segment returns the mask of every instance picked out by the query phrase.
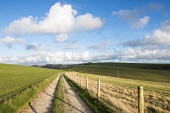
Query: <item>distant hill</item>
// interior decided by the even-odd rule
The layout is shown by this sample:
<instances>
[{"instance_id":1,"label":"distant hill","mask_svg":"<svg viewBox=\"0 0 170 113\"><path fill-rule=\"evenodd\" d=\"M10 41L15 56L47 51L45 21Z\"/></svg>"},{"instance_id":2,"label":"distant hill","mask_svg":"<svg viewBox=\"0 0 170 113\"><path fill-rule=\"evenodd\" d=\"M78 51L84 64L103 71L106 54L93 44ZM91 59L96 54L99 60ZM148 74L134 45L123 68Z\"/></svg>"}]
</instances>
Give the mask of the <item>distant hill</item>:
<instances>
[{"instance_id":1,"label":"distant hill","mask_svg":"<svg viewBox=\"0 0 170 113\"><path fill-rule=\"evenodd\" d=\"M85 73L94 74L102 75L106 76L110 76L124 78L139 80L151 81L160 82L166 82L170 83L170 64L151 64L133 63L116 63L112 62L106 63L107 62L103 63L88 63L76 65L73 67L68 69L68 70L73 71Z\"/></svg>"},{"instance_id":2,"label":"distant hill","mask_svg":"<svg viewBox=\"0 0 170 113\"><path fill-rule=\"evenodd\" d=\"M161 64L147 63L124 63L110 62L105 62L101 63L85 63L80 65L94 65L101 66L116 67L121 67L132 68L147 69L163 70L170 70L170 64Z\"/></svg>"},{"instance_id":3,"label":"distant hill","mask_svg":"<svg viewBox=\"0 0 170 113\"><path fill-rule=\"evenodd\" d=\"M33 67L39 67L44 68L55 69L62 70L68 68L70 68L71 65L67 65L57 64L48 64L44 65L33 65Z\"/></svg>"}]
</instances>

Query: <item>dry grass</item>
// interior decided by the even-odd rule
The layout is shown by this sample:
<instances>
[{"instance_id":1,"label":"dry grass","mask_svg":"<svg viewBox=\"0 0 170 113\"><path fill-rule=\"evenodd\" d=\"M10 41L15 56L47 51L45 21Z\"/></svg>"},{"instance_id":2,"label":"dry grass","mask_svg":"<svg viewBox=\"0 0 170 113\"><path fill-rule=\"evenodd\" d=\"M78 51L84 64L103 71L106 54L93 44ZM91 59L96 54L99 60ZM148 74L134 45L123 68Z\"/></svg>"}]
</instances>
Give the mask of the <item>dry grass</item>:
<instances>
[{"instance_id":1,"label":"dry grass","mask_svg":"<svg viewBox=\"0 0 170 113\"><path fill-rule=\"evenodd\" d=\"M137 110L138 104L138 100L137 95L138 97L137 88L138 87L131 87L119 84L108 83L106 82L101 82L101 101L109 106L113 109L117 109L118 112L125 113L137 113L138 109ZM170 95L167 95L159 92L153 91L148 90L144 89L144 93L145 109L146 107L145 112L161 112L166 113L170 112ZM96 96L97 92L97 80L95 80L89 79L89 91L94 95L92 96ZM79 84L80 80L78 76L77 77L78 73L74 72L69 72L71 73L66 73L67 75L71 75L70 74L76 76L77 79L77 83ZM84 78L82 79L83 83L83 87L85 88L86 86L86 79ZM71 79L73 79L72 77Z\"/></svg>"}]
</instances>

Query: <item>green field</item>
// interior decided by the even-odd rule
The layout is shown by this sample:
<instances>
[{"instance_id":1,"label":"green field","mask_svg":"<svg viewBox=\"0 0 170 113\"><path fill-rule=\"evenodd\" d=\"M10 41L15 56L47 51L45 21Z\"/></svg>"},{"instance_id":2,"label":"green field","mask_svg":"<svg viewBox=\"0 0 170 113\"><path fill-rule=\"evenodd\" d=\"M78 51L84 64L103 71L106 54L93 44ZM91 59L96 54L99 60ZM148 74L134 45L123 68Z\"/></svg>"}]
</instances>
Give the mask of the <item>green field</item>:
<instances>
[{"instance_id":1,"label":"green field","mask_svg":"<svg viewBox=\"0 0 170 113\"><path fill-rule=\"evenodd\" d=\"M84 77L88 77L91 81L90 86L89 84L91 94L95 94L96 92L97 85L93 85L96 84L98 79L100 78L101 82L101 84L102 102L108 105L112 105L110 107L114 109L115 108L120 108L120 110L127 112L131 111L132 112L137 112L137 87L139 86L143 86L144 88L145 111L147 113L160 113L169 112L170 110L169 103L170 105L170 75L169 64L139 64L119 63L86 63L88 64L84 64L76 65L69 70L72 71L81 72L77 74L76 75Z\"/></svg>"},{"instance_id":2,"label":"green field","mask_svg":"<svg viewBox=\"0 0 170 113\"><path fill-rule=\"evenodd\" d=\"M9 101L11 101L15 100L14 102L20 103L21 105L15 105L20 107L17 108L21 107L25 104L22 104L24 103L33 97L47 85L58 75L56 74L62 71L60 71L51 69L47 69L35 67L22 66L18 65L2 64L0 64L0 104L5 102L4 106L1 104L3 106L0 106L1 107L5 107L3 108L7 109L11 108L13 112L15 109L8 105L5 105L9 99ZM19 102L23 100L21 98L25 95L26 95L30 98L27 99L24 97L25 98L25 102L21 103ZM18 99L16 98L22 96ZM24 95L21 94L23 93ZM32 94L29 94L30 93ZM16 96L17 94L17 97Z\"/></svg>"},{"instance_id":3,"label":"green field","mask_svg":"<svg viewBox=\"0 0 170 113\"><path fill-rule=\"evenodd\" d=\"M105 76L99 75L89 74L83 73L79 73L78 76L89 77L87 78L97 81L100 77L101 81L101 82L112 83L110 84L115 84L123 86L131 87L136 88L138 86L144 86L145 89L152 90L156 91L161 92L169 93L170 96L170 83L158 82L151 81L137 80L122 78L115 77Z\"/></svg>"},{"instance_id":4,"label":"green field","mask_svg":"<svg viewBox=\"0 0 170 113\"><path fill-rule=\"evenodd\" d=\"M132 68L145 69L149 69L164 70L169 70L170 72L170 64L155 64L151 63L153 64L149 63L123 63L109 62L105 62L101 63L86 63L82 65L95 65L102 66L117 67Z\"/></svg>"},{"instance_id":5,"label":"green field","mask_svg":"<svg viewBox=\"0 0 170 113\"><path fill-rule=\"evenodd\" d=\"M134 65L136 66L135 69L133 64L132 63L128 68L128 64L120 63L116 64L115 62L116 65L112 65L115 63L98 63L100 64L95 63L97 64L80 65L76 65L71 69L69 70L74 71L86 73L102 75L107 76L117 77L130 79L141 80L147 81L162 82L170 83L170 72L169 70L161 69L163 70L153 69L149 68L149 66L148 65L148 69L143 69L139 68L140 65L144 66L141 64L140 63L137 69L137 64ZM157 63L156 66L154 67L158 67ZM133 68L132 69L132 64L133 66ZM146 64L145 66L147 67ZM120 67L115 67L118 66ZM163 68L162 66L161 68Z\"/></svg>"},{"instance_id":6,"label":"green field","mask_svg":"<svg viewBox=\"0 0 170 113\"><path fill-rule=\"evenodd\" d=\"M89 93L90 91L92 95L97 96L94 94L97 94L97 82L99 78L101 82L101 101L112 108L113 109L124 110L122 111L126 112L130 111L137 112L137 87L139 86L143 86L144 88L145 111L147 113L165 113L170 111L169 107L170 97L170 83L158 82L149 81L139 80L129 79L114 77L100 75L88 74L84 73L80 73L70 72L72 76L72 74L83 77L88 77L89 81ZM79 83L79 77L76 77L77 81L78 85ZM86 84L86 82L84 78L83 84ZM70 73L66 73L66 75L68 74Z\"/></svg>"},{"instance_id":7,"label":"green field","mask_svg":"<svg viewBox=\"0 0 170 113\"><path fill-rule=\"evenodd\" d=\"M89 77L89 79L96 81L99 77L101 79L101 83L105 83L102 87L103 94L108 95L102 97L112 98L116 100L115 102L119 102L124 101L119 105L124 105L124 108L130 109L126 106L126 102L130 106L135 110L136 110L136 103L135 97L132 95L136 94L136 86L144 86L145 98L147 110L153 111L154 110L170 111L168 104L166 104L170 102L169 94L170 96L170 71L168 68L169 63L164 65L162 64L158 65L158 64L153 65L149 64L136 64L114 63L88 63L90 64L76 65L74 67L70 67L69 71L76 71L82 73L78 73L78 76ZM21 66L19 65L1 64L0 65L0 113L3 112L7 113L14 112L18 112L22 107L26 106L28 102L32 99L36 97L36 95L40 92L56 78L57 74L61 72L65 72L65 71L35 67ZM110 105L111 104L117 105L118 104L110 101ZM111 88L106 92L108 86ZM123 106L117 106L118 108ZM107 101L102 101L105 102Z\"/></svg>"}]
</instances>

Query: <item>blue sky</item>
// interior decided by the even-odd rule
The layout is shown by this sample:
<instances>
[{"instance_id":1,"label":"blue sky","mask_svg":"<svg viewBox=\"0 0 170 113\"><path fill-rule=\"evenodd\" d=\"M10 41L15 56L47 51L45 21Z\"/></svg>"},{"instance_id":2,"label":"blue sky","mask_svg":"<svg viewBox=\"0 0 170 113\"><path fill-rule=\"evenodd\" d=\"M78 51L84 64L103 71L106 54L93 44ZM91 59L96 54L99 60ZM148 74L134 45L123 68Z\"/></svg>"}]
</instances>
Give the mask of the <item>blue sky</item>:
<instances>
[{"instance_id":1,"label":"blue sky","mask_svg":"<svg viewBox=\"0 0 170 113\"><path fill-rule=\"evenodd\" d=\"M89 62L107 61L124 62L133 62L156 63L170 63L170 0L99 0L82 0L78 1L68 0L17 0L13 1L5 0L0 0L0 62L3 63L19 64L23 65L44 64L48 63L67 64Z\"/></svg>"}]
</instances>

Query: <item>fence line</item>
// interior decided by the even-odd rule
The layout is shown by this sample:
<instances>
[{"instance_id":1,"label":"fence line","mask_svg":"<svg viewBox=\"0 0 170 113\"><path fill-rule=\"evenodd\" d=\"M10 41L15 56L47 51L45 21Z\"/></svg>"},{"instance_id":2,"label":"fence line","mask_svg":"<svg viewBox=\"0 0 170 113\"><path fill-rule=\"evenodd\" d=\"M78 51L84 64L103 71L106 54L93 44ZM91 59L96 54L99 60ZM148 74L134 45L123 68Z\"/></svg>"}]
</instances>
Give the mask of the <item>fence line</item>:
<instances>
[{"instance_id":1,"label":"fence line","mask_svg":"<svg viewBox=\"0 0 170 113\"><path fill-rule=\"evenodd\" d=\"M116 109L122 111L122 108L124 112L129 113L133 112L134 113L144 113L144 109L145 110L149 108L151 109L153 108L157 110L160 110L160 108L162 112L168 112L170 111L169 106L163 103L163 101L167 101L166 102L170 101L170 100L166 100L156 95L155 98L153 94L153 97L149 92L148 94L147 89L145 93L142 86L136 88L134 87L129 88L122 85L112 84L104 82L101 82L99 78L98 81L92 80L87 77L77 76L76 73L72 72L74 73L66 73L67 78L68 77L83 88L84 88L90 92L91 92L91 94L106 104L113 108L114 107L116 107ZM162 102L162 103L158 100L163 99ZM145 97L145 105L144 102L144 95ZM162 105L159 104L161 103ZM157 101L154 101L155 100Z\"/></svg>"},{"instance_id":2,"label":"fence line","mask_svg":"<svg viewBox=\"0 0 170 113\"><path fill-rule=\"evenodd\" d=\"M82 78L85 78L86 85L86 87L82 86L81 85L81 84L83 81L82 80L81 83L80 82L79 77L80 79L80 76L77 76L73 74L69 75L70 74L66 74L67 78L68 77L80 86L85 88L89 91L92 92L91 94L100 100L109 100L107 99L111 97L107 97L105 93L107 93L100 92L104 90L102 85L100 81L100 80L99 78L97 82L92 80L87 77L86 78L85 77L81 77L81 80L83 79ZM112 104L108 102L105 103L110 104L108 105L112 106ZM141 111L140 113L142 113Z\"/></svg>"}]
</instances>

